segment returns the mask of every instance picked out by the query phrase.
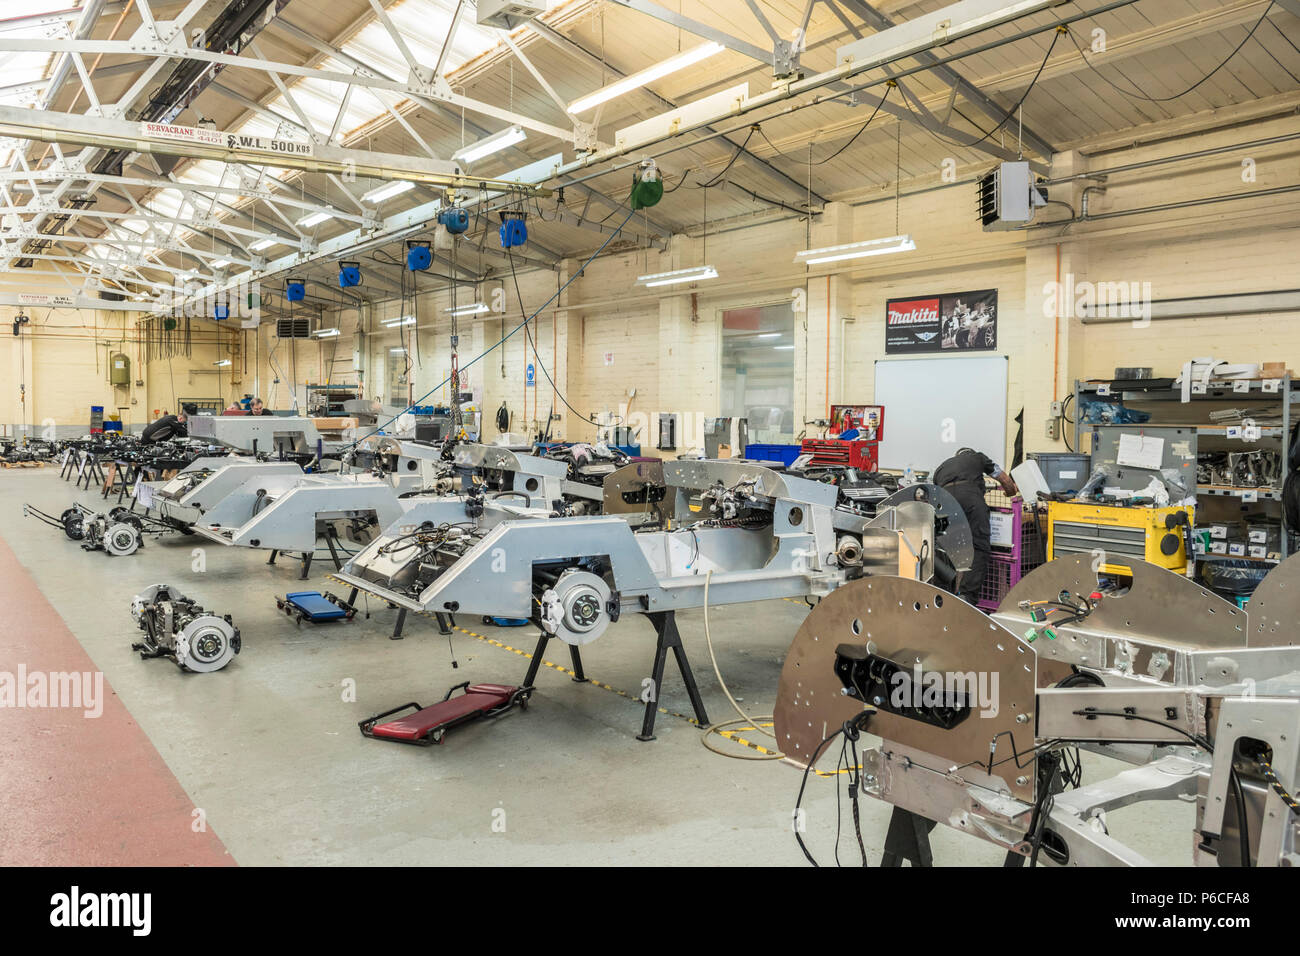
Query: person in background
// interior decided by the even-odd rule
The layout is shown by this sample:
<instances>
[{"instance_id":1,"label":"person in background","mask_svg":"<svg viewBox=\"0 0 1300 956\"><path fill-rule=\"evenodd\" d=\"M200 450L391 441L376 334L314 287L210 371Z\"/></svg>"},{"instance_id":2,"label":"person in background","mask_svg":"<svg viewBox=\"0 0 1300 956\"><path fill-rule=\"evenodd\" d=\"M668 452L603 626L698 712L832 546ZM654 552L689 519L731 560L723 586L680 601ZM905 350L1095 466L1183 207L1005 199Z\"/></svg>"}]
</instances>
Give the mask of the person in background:
<instances>
[{"instance_id":1,"label":"person in background","mask_svg":"<svg viewBox=\"0 0 1300 956\"><path fill-rule=\"evenodd\" d=\"M934 474L934 482L953 495L962 508L971 527L974 549L974 556L971 568L960 575L957 592L962 599L973 605L978 601L992 551L989 509L985 499L985 476L992 476L1010 498L1019 494L1015 481L987 455L969 448L962 448L938 467Z\"/></svg>"},{"instance_id":2,"label":"person in background","mask_svg":"<svg viewBox=\"0 0 1300 956\"><path fill-rule=\"evenodd\" d=\"M149 444L179 437L187 437L188 433L187 424L188 417L187 410L183 408L178 414L168 414L149 424L141 434L141 443Z\"/></svg>"},{"instance_id":3,"label":"person in background","mask_svg":"<svg viewBox=\"0 0 1300 956\"><path fill-rule=\"evenodd\" d=\"M251 403L251 414L255 416L269 416L273 414L269 409L265 408L263 400L259 397L253 399Z\"/></svg>"}]
</instances>

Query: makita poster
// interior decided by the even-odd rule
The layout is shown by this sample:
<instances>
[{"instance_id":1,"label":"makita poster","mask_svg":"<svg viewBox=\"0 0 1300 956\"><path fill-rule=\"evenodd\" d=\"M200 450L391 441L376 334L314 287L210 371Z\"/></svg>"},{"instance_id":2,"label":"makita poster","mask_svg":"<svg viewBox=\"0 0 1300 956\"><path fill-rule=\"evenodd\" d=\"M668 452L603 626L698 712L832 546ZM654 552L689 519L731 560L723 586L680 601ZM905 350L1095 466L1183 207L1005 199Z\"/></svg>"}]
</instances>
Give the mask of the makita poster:
<instances>
[{"instance_id":1,"label":"makita poster","mask_svg":"<svg viewBox=\"0 0 1300 956\"><path fill-rule=\"evenodd\" d=\"M992 350L997 349L997 290L976 291L887 301L885 353L957 352L961 351Z\"/></svg>"}]
</instances>

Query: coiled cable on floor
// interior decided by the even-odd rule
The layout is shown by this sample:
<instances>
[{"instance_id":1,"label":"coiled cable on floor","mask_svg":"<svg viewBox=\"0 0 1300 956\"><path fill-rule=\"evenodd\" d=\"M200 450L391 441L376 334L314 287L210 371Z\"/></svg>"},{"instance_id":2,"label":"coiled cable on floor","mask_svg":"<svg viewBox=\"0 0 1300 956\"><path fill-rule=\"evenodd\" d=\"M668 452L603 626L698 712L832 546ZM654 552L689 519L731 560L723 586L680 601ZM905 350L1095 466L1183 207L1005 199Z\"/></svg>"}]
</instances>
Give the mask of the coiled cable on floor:
<instances>
[{"instance_id":1,"label":"coiled cable on floor","mask_svg":"<svg viewBox=\"0 0 1300 956\"><path fill-rule=\"evenodd\" d=\"M720 686L739 718L735 718L714 723L707 727L704 734L700 739L705 748L720 755L733 759L759 761L783 759L783 753L751 754L724 750L712 745L709 738L716 733L720 736L722 731L729 727L747 724L752 726L755 731L776 741L776 735L761 728L760 721L774 721L774 715L763 715L756 718L749 715L744 711L729 690L720 672L712 644L709 620L709 588L712 572L711 568L705 575L703 608L705 636L711 662Z\"/></svg>"}]
</instances>

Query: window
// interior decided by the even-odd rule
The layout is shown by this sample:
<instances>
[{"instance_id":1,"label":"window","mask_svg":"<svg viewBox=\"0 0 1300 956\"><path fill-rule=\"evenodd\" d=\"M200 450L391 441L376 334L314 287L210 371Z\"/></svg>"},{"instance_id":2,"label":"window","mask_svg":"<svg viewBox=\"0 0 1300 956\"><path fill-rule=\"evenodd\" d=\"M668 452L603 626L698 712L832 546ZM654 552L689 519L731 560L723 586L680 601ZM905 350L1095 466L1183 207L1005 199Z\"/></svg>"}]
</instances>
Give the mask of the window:
<instances>
[{"instance_id":1,"label":"window","mask_svg":"<svg viewBox=\"0 0 1300 956\"><path fill-rule=\"evenodd\" d=\"M722 333L721 417L744 417L748 419L748 435L750 443L792 443L796 432L793 411L794 377L794 314L788 302L777 305L723 311Z\"/></svg>"}]
</instances>

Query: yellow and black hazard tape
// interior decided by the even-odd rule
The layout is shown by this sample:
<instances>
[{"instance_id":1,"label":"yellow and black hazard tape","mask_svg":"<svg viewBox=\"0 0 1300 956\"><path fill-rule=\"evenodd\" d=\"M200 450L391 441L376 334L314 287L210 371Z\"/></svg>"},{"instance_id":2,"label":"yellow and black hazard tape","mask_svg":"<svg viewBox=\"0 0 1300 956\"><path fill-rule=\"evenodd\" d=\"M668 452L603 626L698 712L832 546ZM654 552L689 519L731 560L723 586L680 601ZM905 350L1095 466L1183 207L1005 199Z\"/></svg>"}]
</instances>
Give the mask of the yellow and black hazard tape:
<instances>
[{"instance_id":1,"label":"yellow and black hazard tape","mask_svg":"<svg viewBox=\"0 0 1300 956\"><path fill-rule=\"evenodd\" d=\"M774 726L771 722L758 725L717 731L718 735L765 755L777 756L781 753L739 735L743 733ZM454 629L475 639L531 660L533 653L460 626L452 625ZM631 701L638 706L643 706L645 702L641 698L609 684L587 676L586 682ZM697 727L702 727L697 718L657 705L656 710L661 714L681 719ZM578 675L571 669L555 662L543 659L543 666L576 679ZM830 772L813 769L814 774L823 777L830 777L848 771L840 770ZM346 587L356 586L327 573L326 578ZM419 611L414 613L436 621L436 613ZM792 598L783 598L796 603L805 603ZM357 590L365 591L364 587Z\"/></svg>"}]
</instances>

